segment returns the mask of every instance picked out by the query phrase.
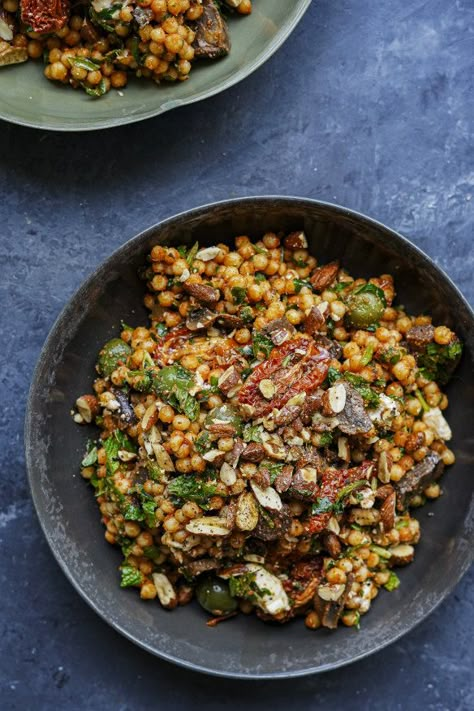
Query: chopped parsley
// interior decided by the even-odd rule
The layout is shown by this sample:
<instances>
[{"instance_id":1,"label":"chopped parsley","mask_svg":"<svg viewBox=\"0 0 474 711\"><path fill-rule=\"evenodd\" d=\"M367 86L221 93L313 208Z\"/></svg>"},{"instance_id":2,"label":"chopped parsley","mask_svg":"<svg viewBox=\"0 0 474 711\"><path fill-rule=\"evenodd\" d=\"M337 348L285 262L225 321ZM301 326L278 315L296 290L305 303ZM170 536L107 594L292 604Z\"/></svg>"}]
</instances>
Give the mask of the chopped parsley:
<instances>
[{"instance_id":1,"label":"chopped parsley","mask_svg":"<svg viewBox=\"0 0 474 711\"><path fill-rule=\"evenodd\" d=\"M257 331L253 335L252 349L255 357L258 358L261 353L263 352L264 358L268 358L270 354L274 347L274 345L270 337L261 332Z\"/></svg>"},{"instance_id":2,"label":"chopped parsley","mask_svg":"<svg viewBox=\"0 0 474 711\"><path fill-rule=\"evenodd\" d=\"M396 589L400 586L400 580L396 574L392 571L388 580L386 584L385 582L384 588L390 592L394 591Z\"/></svg>"},{"instance_id":3,"label":"chopped parsley","mask_svg":"<svg viewBox=\"0 0 474 711\"><path fill-rule=\"evenodd\" d=\"M231 292L234 304L239 305L245 303L247 297L247 293L245 287L232 287Z\"/></svg>"},{"instance_id":4,"label":"chopped parsley","mask_svg":"<svg viewBox=\"0 0 474 711\"><path fill-rule=\"evenodd\" d=\"M158 373L153 375L153 382L152 386L155 393L161 397L170 405L193 421L197 419L199 415L200 409L198 401L193 396L189 394L189 390L194 386L194 378L192 372L180 365L172 365L164 368Z\"/></svg>"},{"instance_id":5,"label":"chopped parsley","mask_svg":"<svg viewBox=\"0 0 474 711\"><path fill-rule=\"evenodd\" d=\"M168 485L168 494L184 501L192 501L196 503L200 506L205 509L209 503L209 499L216 494L216 484L199 478L193 475L181 475L172 480Z\"/></svg>"}]
</instances>

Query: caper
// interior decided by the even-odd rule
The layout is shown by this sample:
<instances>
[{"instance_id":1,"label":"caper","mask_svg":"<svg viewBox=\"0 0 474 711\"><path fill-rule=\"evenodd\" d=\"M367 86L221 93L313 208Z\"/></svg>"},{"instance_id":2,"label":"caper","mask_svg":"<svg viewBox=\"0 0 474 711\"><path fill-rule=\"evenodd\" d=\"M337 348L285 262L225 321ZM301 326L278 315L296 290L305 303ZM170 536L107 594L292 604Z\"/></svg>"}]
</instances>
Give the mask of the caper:
<instances>
[{"instance_id":1,"label":"caper","mask_svg":"<svg viewBox=\"0 0 474 711\"><path fill-rule=\"evenodd\" d=\"M204 609L214 615L222 616L227 615L233 612L237 609L238 603L236 599L231 596L227 582L218 578L206 578L197 585L196 592L196 596L199 603Z\"/></svg>"},{"instance_id":2,"label":"caper","mask_svg":"<svg viewBox=\"0 0 474 711\"><path fill-rule=\"evenodd\" d=\"M118 366L120 362L125 362L132 351L129 345L119 338L114 338L107 342L100 351L98 359L98 369L101 375L105 377L110 376L112 373Z\"/></svg>"},{"instance_id":3,"label":"caper","mask_svg":"<svg viewBox=\"0 0 474 711\"><path fill-rule=\"evenodd\" d=\"M378 322L384 313L384 305L382 301L375 293L368 292L355 294L350 297L347 302L348 307L347 318L349 324L357 328L366 328Z\"/></svg>"}]
</instances>

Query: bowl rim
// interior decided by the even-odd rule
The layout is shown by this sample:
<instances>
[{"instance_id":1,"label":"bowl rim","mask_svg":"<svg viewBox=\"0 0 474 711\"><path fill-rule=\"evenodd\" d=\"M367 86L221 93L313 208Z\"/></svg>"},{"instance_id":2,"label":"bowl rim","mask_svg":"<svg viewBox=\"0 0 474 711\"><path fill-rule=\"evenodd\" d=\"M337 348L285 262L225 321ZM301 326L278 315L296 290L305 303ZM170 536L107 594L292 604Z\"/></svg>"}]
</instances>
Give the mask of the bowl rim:
<instances>
[{"instance_id":1,"label":"bowl rim","mask_svg":"<svg viewBox=\"0 0 474 711\"><path fill-rule=\"evenodd\" d=\"M243 204L281 202L290 204L305 203L309 206L327 208L337 214L352 217L397 239L431 264L454 291L466 308L474 329L474 312L470 304L448 275L426 253L404 236L380 222L359 212L334 203L311 198L279 195L254 195L217 201L179 212L144 229L117 248L90 273L69 299L55 320L43 345L34 370L28 395L25 415L24 440L27 477L36 514L51 551L64 574L85 602L111 627L133 643L155 656L189 670L223 678L245 680L298 678L337 669L361 660L389 646L419 625L446 599L470 567L474 560L474 528L470 534L473 545L459 567L456 574L434 602L430 602L416 620L410 622L409 626L371 649L341 661L298 670L254 673L215 670L207 666L184 660L164 650L158 650L147 643L137 638L118 623L110 619L105 609L82 589L80 582L70 570L47 525L47 518L41 510L38 500L39 479L33 475L35 467L30 440L34 417L33 402L39 379L39 374L49 351L75 303L81 299L82 294L97 277L100 271L133 246L148 238L154 232L181 218L192 218L216 208Z\"/></svg>"},{"instance_id":2,"label":"bowl rim","mask_svg":"<svg viewBox=\"0 0 474 711\"><path fill-rule=\"evenodd\" d=\"M47 122L23 119L0 109L0 119L12 124L48 131L64 133L81 132L110 129L150 119L163 114L173 109L193 104L209 98L230 88L252 74L261 66L270 59L292 33L311 4L313 0L298 0L299 5L295 9L294 15L290 17L283 27L279 29L267 46L263 49L251 63L236 71L232 77L223 79L210 89L203 90L186 99L172 99L140 115L133 115L96 120L92 126L90 121L79 120L73 126L69 125L50 126Z\"/></svg>"}]
</instances>

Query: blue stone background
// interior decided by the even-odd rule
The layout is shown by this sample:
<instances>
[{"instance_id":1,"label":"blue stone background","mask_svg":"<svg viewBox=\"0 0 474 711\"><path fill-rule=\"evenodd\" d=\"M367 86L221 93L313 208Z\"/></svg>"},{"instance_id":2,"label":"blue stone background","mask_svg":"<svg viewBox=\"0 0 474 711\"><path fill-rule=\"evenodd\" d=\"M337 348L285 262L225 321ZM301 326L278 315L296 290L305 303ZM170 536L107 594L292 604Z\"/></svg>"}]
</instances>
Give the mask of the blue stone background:
<instances>
[{"instance_id":1,"label":"blue stone background","mask_svg":"<svg viewBox=\"0 0 474 711\"><path fill-rule=\"evenodd\" d=\"M0 311L2 414L0 422L0 707L4 709L206 709L317 708L452 711L474 709L474 675L473 670L474 576L472 570L436 612L403 639L380 653L343 670L288 682L233 682L184 671L152 657L126 641L95 616L65 579L44 541L28 494L22 443L24 408L32 370L53 320L85 277L111 252L138 231L171 214L210 201L243 195L276 193L323 198L365 212L405 234L435 259L472 301L473 146L472 142L474 29L473 0L315 0L303 21L279 53L245 82L205 102L145 122L107 132L65 136L1 124L0 129Z\"/></svg>"}]
</instances>

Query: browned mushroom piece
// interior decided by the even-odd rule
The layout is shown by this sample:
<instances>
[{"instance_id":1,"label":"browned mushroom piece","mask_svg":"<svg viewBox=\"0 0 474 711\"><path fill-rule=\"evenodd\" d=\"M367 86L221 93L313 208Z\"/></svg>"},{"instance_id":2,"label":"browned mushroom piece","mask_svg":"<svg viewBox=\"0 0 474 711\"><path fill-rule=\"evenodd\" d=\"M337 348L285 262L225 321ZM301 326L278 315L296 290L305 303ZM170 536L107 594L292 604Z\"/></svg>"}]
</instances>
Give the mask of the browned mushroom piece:
<instances>
[{"instance_id":1,"label":"browned mushroom piece","mask_svg":"<svg viewBox=\"0 0 474 711\"><path fill-rule=\"evenodd\" d=\"M351 435L364 434L371 430L373 425L371 420L367 414L364 405L363 399L356 389L346 382L341 380L346 392L346 397L344 409L337 414L338 425L340 430L345 434Z\"/></svg>"},{"instance_id":2,"label":"browned mushroom piece","mask_svg":"<svg viewBox=\"0 0 474 711\"><path fill-rule=\"evenodd\" d=\"M127 393L121 389L117 388L111 388L111 392L112 392L115 399L119 405L118 413L121 421L127 424L127 425L134 424L137 420L135 413L130 401Z\"/></svg>"},{"instance_id":3,"label":"browned mushroom piece","mask_svg":"<svg viewBox=\"0 0 474 711\"><path fill-rule=\"evenodd\" d=\"M190 562L183 566L183 570L187 576L195 577L203 573L218 569L221 563L215 559L209 558L205 558Z\"/></svg>"},{"instance_id":4,"label":"browned mushroom piece","mask_svg":"<svg viewBox=\"0 0 474 711\"><path fill-rule=\"evenodd\" d=\"M275 346L278 346L291 338L296 331L295 327L284 317L277 319L270 322L262 329L262 333L268 336Z\"/></svg>"},{"instance_id":5,"label":"browned mushroom piece","mask_svg":"<svg viewBox=\"0 0 474 711\"><path fill-rule=\"evenodd\" d=\"M353 573L349 573L344 589L337 599L326 601L320 598L317 592L315 596L315 608L320 617L322 626L331 629L336 629L340 618L342 614L354 580L354 576Z\"/></svg>"},{"instance_id":6,"label":"browned mushroom piece","mask_svg":"<svg viewBox=\"0 0 474 711\"><path fill-rule=\"evenodd\" d=\"M207 328L213 324L217 317L216 313L211 311L205 307L194 309L187 314L186 322L186 326L189 330L194 331Z\"/></svg>"},{"instance_id":7,"label":"browned mushroom piece","mask_svg":"<svg viewBox=\"0 0 474 711\"><path fill-rule=\"evenodd\" d=\"M406 473L404 477L394 486L397 496L397 509L402 512L407 506L410 499L414 496L422 493L427 486L441 477L444 469L444 464L439 455L435 451L430 451L425 458L414 467Z\"/></svg>"},{"instance_id":8,"label":"browned mushroom piece","mask_svg":"<svg viewBox=\"0 0 474 711\"><path fill-rule=\"evenodd\" d=\"M314 335L318 333L321 328L325 323L325 319L323 313L317 306L313 306L308 314L305 318L303 326L305 332L310 335Z\"/></svg>"},{"instance_id":9,"label":"browned mushroom piece","mask_svg":"<svg viewBox=\"0 0 474 711\"><path fill-rule=\"evenodd\" d=\"M285 503L280 511L274 511L270 512L261 510L257 526L252 532L253 537L266 541L276 540L285 535L291 526L292 516L289 507Z\"/></svg>"},{"instance_id":10,"label":"browned mushroom piece","mask_svg":"<svg viewBox=\"0 0 474 711\"><path fill-rule=\"evenodd\" d=\"M335 559L339 557L342 551L342 547L338 537L334 533L330 532L323 536L323 546L329 553L332 558Z\"/></svg>"},{"instance_id":11,"label":"browned mushroom piece","mask_svg":"<svg viewBox=\"0 0 474 711\"><path fill-rule=\"evenodd\" d=\"M221 14L215 0L202 0L203 12L200 18L196 22L193 27L196 33L193 45L196 58L213 59L225 56L230 52L231 44L227 25Z\"/></svg>"},{"instance_id":12,"label":"browned mushroom piece","mask_svg":"<svg viewBox=\"0 0 474 711\"><path fill-rule=\"evenodd\" d=\"M339 360L342 358L342 348L338 342L330 339L322 334L317 333L314 336L315 343L328 351L332 359L333 358Z\"/></svg>"},{"instance_id":13,"label":"browned mushroom piece","mask_svg":"<svg viewBox=\"0 0 474 711\"><path fill-rule=\"evenodd\" d=\"M433 341L434 335L434 327L430 324L426 325L420 326L415 326L409 329L406 335L406 339L408 344L412 350L419 351L426 347L426 345Z\"/></svg>"}]
</instances>

